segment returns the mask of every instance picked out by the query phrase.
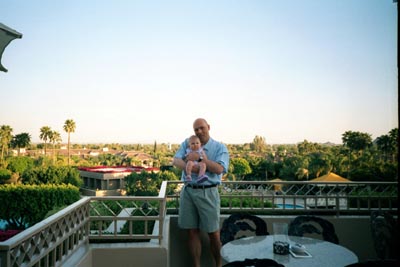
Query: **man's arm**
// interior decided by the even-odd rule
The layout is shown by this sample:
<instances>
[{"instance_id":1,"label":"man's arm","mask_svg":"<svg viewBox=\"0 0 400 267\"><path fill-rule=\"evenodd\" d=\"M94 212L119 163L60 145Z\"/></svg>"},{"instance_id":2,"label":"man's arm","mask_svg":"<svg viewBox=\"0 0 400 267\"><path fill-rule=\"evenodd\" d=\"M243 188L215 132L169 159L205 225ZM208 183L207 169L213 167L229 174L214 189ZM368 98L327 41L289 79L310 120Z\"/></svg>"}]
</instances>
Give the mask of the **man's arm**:
<instances>
[{"instance_id":1,"label":"man's arm","mask_svg":"<svg viewBox=\"0 0 400 267\"><path fill-rule=\"evenodd\" d=\"M184 156L184 152L186 148L184 147L185 143L182 143L182 144L179 150L176 154L173 160L173 165L178 168L182 170L184 170L186 165L186 161L190 160L194 161L198 161L199 159L199 154L196 152L192 152ZM209 160L206 154L207 153L202 153L203 157L202 163L203 161L206 165L207 171L219 175L223 173L224 171L224 167L220 163L215 161ZM221 151L221 155L226 154L227 159L223 160L225 163L225 161L229 161L229 156L226 147ZM197 173L199 172L199 168L195 165L193 168L192 172ZM184 159L181 158L182 155Z\"/></svg>"},{"instance_id":2,"label":"man's arm","mask_svg":"<svg viewBox=\"0 0 400 267\"><path fill-rule=\"evenodd\" d=\"M182 159L181 157L180 159L179 154L181 153L177 153L174 158L173 161L173 165L178 168L182 170L184 170L188 161L198 161L200 156L198 152L192 151L192 152L185 154ZM199 172L199 167L196 165L194 165L192 171L192 172L197 173ZM183 146L183 145L184 144L180 145Z\"/></svg>"},{"instance_id":3,"label":"man's arm","mask_svg":"<svg viewBox=\"0 0 400 267\"><path fill-rule=\"evenodd\" d=\"M206 165L207 171L210 172L220 175L223 171L223 166L218 163L208 159L206 155L204 154L202 162L204 162ZM183 170L185 168L186 164L186 163L183 159L179 158L174 158L173 161L173 165L178 168ZM199 169L200 168L196 165L194 165L192 170L194 173L198 173Z\"/></svg>"},{"instance_id":4,"label":"man's arm","mask_svg":"<svg viewBox=\"0 0 400 267\"><path fill-rule=\"evenodd\" d=\"M178 168L182 170L185 168L186 164L186 163L183 159L179 158L174 158L173 161L173 165Z\"/></svg>"},{"instance_id":5,"label":"man's arm","mask_svg":"<svg viewBox=\"0 0 400 267\"><path fill-rule=\"evenodd\" d=\"M204 162L206 165L207 171L214 173L218 175L219 175L224 171L223 166L218 163L207 159L205 158L201 161Z\"/></svg>"},{"instance_id":6,"label":"man's arm","mask_svg":"<svg viewBox=\"0 0 400 267\"><path fill-rule=\"evenodd\" d=\"M186 165L188 160L191 160L192 156L191 158L190 153L186 158L185 156L185 160L180 158L175 157L173 160L173 165L178 168L182 170L185 170ZM200 169L198 165L193 165L192 170L193 173L198 173Z\"/></svg>"},{"instance_id":7,"label":"man's arm","mask_svg":"<svg viewBox=\"0 0 400 267\"><path fill-rule=\"evenodd\" d=\"M186 151L186 141L184 141L180 146L173 159L173 163L172 161L173 166L174 166L182 170L184 170L186 165L186 163L184 159L186 156L185 157Z\"/></svg>"}]
</instances>

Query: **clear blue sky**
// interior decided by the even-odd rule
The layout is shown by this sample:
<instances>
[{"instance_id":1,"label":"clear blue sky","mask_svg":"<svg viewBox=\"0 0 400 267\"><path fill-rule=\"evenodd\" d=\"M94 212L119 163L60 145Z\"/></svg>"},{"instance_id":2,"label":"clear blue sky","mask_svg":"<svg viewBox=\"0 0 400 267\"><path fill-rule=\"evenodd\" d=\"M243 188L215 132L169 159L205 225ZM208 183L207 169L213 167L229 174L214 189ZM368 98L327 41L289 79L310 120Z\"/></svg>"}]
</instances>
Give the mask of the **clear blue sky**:
<instances>
[{"instance_id":1,"label":"clear blue sky","mask_svg":"<svg viewBox=\"0 0 400 267\"><path fill-rule=\"evenodd\" d=\"M122 1L68 0L52 1L0 0L0 22L22 33L24 38L12 41L3 54L2 63L10 72L0 72L0 125L11 125L14 134L29 132L34 142L39 142L39 131L42 126L48 126L60 132L65 143L68 138L62 128L66 118L76 121L76 131L70 138L74 143L138 143L179 143L192 133L192 121L198 117L205 117L211 125L211 134L215 139L228 143L249 143L256 135L263 136L269 144L294 143L304 141L341 143L342 134L347 130L369 133L375 138L398 126L397 5L391 0L280 0L160 1Z\"/></svg>"}]
</instances>

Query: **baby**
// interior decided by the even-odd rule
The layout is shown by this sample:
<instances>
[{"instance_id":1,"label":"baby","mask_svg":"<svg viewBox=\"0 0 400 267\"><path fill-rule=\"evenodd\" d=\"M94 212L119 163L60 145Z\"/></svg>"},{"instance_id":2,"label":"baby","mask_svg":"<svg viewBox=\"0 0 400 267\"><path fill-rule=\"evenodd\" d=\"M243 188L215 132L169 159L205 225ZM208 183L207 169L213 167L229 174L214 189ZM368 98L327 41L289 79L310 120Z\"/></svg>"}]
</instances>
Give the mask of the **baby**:
<instances>
[{"instance_id":1,"label":"baby","mask_svg":"<svg viewBox=\"0 0 400 267\"><path fill-rule=\"evenodd\" d=\"M202 183L208 180L208 176L206 174L205 176L206 168L206 164L203 162L201 162L203 158L204 152L201 146L201 142L199 138L195 135L192 135L189 139L189 146L186 150L186 156L191 153L195 152L199 154L199 160L197 161L192 161L188 160L185 167L186 176L185 180L188 181L192 181L192 177L191 177L193 166L198 165L199 169L198 178L196 182L198 183Z\"/></svg>"}]
</instances>

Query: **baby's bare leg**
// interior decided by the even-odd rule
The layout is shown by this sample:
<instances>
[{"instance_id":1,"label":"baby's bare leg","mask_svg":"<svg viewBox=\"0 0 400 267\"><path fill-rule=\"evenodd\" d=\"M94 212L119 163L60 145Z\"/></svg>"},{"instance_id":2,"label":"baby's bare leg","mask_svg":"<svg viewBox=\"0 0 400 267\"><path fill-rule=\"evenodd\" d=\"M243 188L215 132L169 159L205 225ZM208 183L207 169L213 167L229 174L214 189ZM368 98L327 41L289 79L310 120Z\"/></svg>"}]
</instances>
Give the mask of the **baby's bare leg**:
<instances>
[{"instance_id":1,"label":"baby's bare leg","mask_svg":"<svg viewBox=\"0 0 400 267\"><path fill-rule=\"evenodd\" d=\"M198 163L199 167L199 177L203 176L205 174L206 170L206 164L202 162L200 162Z\"/></svg>"},{"instance_id":2,"label":"baby's bare leg","mask_svg":"<svg viewBox=\"0 0 400 267\"><path fill-rule=\"evenodd\" d=\"M194 162L192 161L188 161L185 167L186 175L186 180L191 181L192 179L191 180L192 169L194 165Z\"/></svg>"},{"instance_id":3,"label":"baby's bare leg","mask_svg":"<svg viewBox=\"0 0 400 267\"><path fill-rule=\"evenodd\" d=\"M199 174L198 178L197 183L202 183L206 181L208 181L208 177L209 176L205 175L206 169L206 164L204 162L200 162L198 163L199 169Z\"/></svg>"}]
</instances>

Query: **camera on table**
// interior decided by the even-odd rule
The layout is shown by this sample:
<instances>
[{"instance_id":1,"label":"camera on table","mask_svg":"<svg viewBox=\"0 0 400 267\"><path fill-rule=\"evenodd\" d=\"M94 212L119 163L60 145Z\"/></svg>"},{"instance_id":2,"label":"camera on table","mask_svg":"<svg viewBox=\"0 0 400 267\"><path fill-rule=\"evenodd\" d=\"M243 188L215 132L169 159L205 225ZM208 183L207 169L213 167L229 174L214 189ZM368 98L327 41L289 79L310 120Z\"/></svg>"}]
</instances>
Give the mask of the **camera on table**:
<instances>
[{"instance_id":1,"label":"camera on table","mask_svg":"<svg viewBox=\"0 0 400 267\"><path fill-rule=\"evenodd\" d=\"M289 254L289 243L280 241L275 241L273 244L273 252L276 254L285 255Z\"/></svg>"}]
</instances>

